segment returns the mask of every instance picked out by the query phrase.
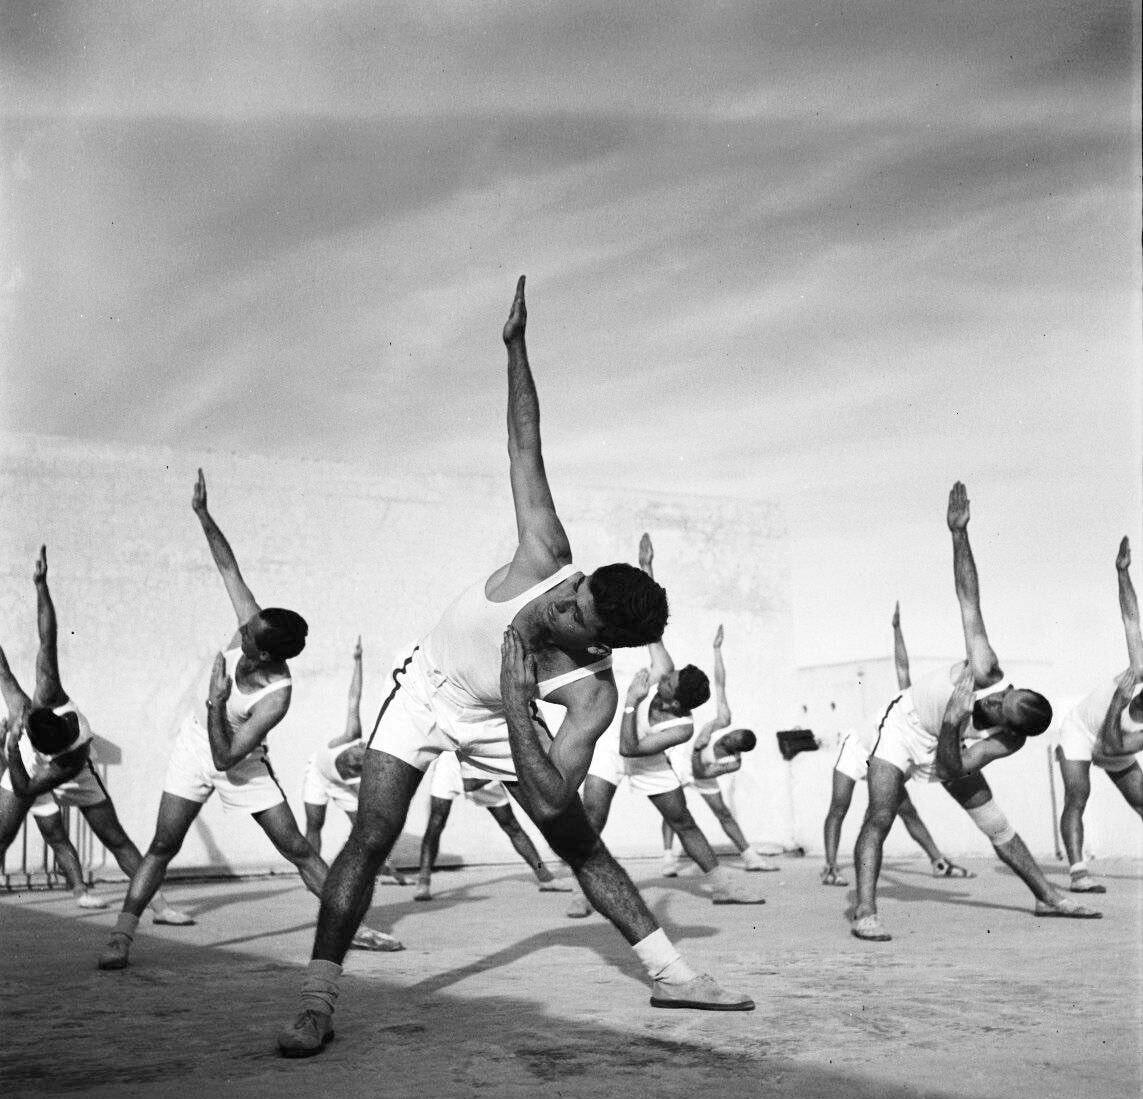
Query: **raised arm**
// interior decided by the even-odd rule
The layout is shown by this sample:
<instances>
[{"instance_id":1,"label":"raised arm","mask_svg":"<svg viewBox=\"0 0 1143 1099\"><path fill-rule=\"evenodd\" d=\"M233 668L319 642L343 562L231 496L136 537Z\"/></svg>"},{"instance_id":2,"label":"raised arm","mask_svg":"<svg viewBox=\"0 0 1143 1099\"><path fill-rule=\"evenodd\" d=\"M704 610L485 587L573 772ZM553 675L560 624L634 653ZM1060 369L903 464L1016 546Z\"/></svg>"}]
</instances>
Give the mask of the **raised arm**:
<instances>
[{"instance_id":1,"label":"raised arm","mask_svg":"<svg viewBox=\"0 0 1143 1099\"><path fill-rule=\"evenodd\" d=\"M1107 756L1116 756L1132 754L1143 750L1143 732L1125 732L1122 726L1121 717L1133 698L1136 685L1140 679L1140 673L1130 666L1118 679L1116 689L1108 708L1100 731L1098 741L1100 753Z\"/></svg>"},{"instance_id":2,"label":"raised arm","mask_svg":"<svg viewBox=\"0 0 1143 1099\"><path fill-rule=\"evenodd\" d=\"M538 821L550 820L562 814L575 800L590 765L595 743L614 717L617 695L610 670L565 685L546 697L565 708L567 713L555 737L532 715L537 681L534 655L527 652L515 627L508 627L502 643L501 687L510 744L523 799Z\"/></svg>"},{"instance_id":3,"label":"raised arm","mask_svg":"<svg viewBox=\"0 0 1143 1099\"><path fill-rule=\"evenodd\" d=\"M650 682L654 684L672 673L675 669L674 662L661 639L648 645ZM639 567L650 579L654 579L653 566L654 550L649 534L644 532L641 537L638 550L638 559Z\"/></svg>"},{"instance_id":4,"label":"raised arm","mask_svg":"<svg viewBox=\"0 0 1143 1099\"><path fill-rule=\"evenodd\" d=\"M46 553L46 546L41 546L40 553L33 567L33 580L37 597L37 622L39 642L36 664L36 680L33 697L35 705L52 708L67 703L68 697L61 684L58 667L57 640L57 618L48 585Z\"/></svg>"},{"instance_id":5,"label":"raised arm","mask_svg":"<svg viewBox=\"0 0 1143 1099\"><path fill-rule=\"evenodd\" d=\"M507 420L510 475L518 532L518 546L510 568L515 580L528 583L551 574L554 569L571 561L571 547L554 505L542 457L539 402L528 360L525 338L527 312L525 301L525 276L520 276L503 336L508 358L508 389Z\"/></svg>"},{"instance_id":6,"label":"raised arm","mask_svg":"<svg viewBox=\"0 0 1143 1099\"><path fill-rule=\"evenodd\" d=\"M362 728L360 716L360 705L362 693L362 648L360 635L358 636L353 655L354 666L349 689L346 727L342 735L330 741L328 746L332 748L359 739L362 735Z\"/></svg>"},{"instance_id":7,"label":"raised arm","mask_svg":"<svg viewBox=\"0 0 1143 1099\"><path fill-rule=\"evenodd\" d=\"M900 624L900 618L899 601L895 605L891 622L894 636L894 660L899 689L903 691L911 686L910 668L908 656Z\"/></svg>"},{"instance_id":8,"label":"raised arm","mask_svg":"<svg viewBox=\"0 0 1143 1099\"><path fill-rule=\"evenodd\" d=\"M1120 544L1116 560L1119 602L1126 640L1130 664L1137 673L1143 676L1143 633L1141 629L1138 601L1129 572L1131 561L1130 547L1128 538L1124 537Z\"/></svg>"},{"instance_id":9,"label":"raised arm","mask_svg":"<svg viewBox=\"0 0 1143 1099\"><path fill-rule=\"evenodd\" d=\"M957 481L950 492L947 516L947 523L952 536L955 587L961 614L967 657L973 673L976 689L994 685L1002 676L997 657L988 639L981 612L978 577L967 530L970 515L969 502L964 484Z\"/></svg>"},{"instance_id":10,"label":"raised arm","mask_svg":"<svg viewBox=\"0 0 1143 1099\"><path fill-rule=\"evenodd\" d=\"M232 689L232 682L226 671L224 654L218 653L213 666L207 703L208 723L208 736L213 763L217 769L226 770L238 763L262 742L271 729L280 722L287 712L292 688L286 687L272 692L256 703L250 712L250 717L236 736L231 728L226 715L226 701Z\"/></svg>"},{"instance_id":11,"label":"raised arm","mask_svg":"<svg viewBox=\"0 0 1143 1099\"><path fill-rule=\"evenodd\" d=\"M199 468L192 498L192 508L199 519L214 561L220 573L240 626L261 610L241 574L234 554L228 542L208 510L207 493L203 471Z\"/></svg>"}]
</instances>

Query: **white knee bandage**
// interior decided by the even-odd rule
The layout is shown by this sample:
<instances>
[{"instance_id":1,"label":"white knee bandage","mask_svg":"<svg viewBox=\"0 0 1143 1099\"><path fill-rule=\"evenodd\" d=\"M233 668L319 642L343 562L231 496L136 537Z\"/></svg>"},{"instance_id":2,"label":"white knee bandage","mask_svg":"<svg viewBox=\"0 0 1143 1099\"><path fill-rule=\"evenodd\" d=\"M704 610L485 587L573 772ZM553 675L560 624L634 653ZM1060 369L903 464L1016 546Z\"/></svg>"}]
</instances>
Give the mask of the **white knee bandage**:
<instances>
[{"instance_id":1,"label":"white knee bandage","mask_svg":"<svg viewBox=\"0 0 1143 1099\"><path fill-rule=\"evenodd\" d=\"M1002 845L1012 840L1018 834L994 800L991 799L979 807L966 810L969 816L994 846Z\"/></svg>"}]
</instances>

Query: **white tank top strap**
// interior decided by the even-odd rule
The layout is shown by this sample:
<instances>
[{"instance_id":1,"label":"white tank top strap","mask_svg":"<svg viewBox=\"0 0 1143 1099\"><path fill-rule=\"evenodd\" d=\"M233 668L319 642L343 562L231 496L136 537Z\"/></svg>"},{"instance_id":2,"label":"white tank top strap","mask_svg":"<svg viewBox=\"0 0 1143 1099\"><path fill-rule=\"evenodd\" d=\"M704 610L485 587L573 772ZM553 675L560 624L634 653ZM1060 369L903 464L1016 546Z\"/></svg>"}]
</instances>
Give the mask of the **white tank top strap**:
<instances>
[{"instance_id":1,"label":"white tank top strap","mask_svg":"<svg viewBox=\"0 0 1143 1099\"><path fill-rule=\"evenodd\" d=\"M224 653L227 671L232 681L231 694L227 701L228 710L239 716L248 714L255 704L272 692L292 686L292 677L288 675L250 693L240 692L236 682L236 666L242 654L241 647L228 650Z\"/></svg>"},{"instance_id":2,"label":"white tank top strap","mask_svg":"<svg viewBox=\"0 0 1143 1099\"><path fill-rule=\"evenodd\" d=\"M611 654L608 655L590 664L576 668L551 678L540 681L537 685L537 693L539 698L543 699L556 690L568 684L590 676L597 672L611 667L613 662Z\"/></svg>"},{"instance_id":3,"label":"white tank top strap","mask_svg":"<svg viewBox=\"0 0 1143 1099\"><path fill-rule=\"evenodd\" d=\"M572 563L563 566L550 576L540 581L519 595L507 601L505 605L509 603L524 606L533 599L561 583L569 577L574 575L581 571Z\"/></svg>"}]
</instances>

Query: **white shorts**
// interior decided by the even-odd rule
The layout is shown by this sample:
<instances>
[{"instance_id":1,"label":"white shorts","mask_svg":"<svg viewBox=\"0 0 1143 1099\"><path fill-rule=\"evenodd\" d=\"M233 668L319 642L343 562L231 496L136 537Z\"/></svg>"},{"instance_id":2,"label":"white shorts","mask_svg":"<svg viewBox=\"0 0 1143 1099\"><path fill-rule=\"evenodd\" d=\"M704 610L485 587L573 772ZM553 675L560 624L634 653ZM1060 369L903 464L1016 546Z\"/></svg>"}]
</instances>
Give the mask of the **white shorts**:
<instances>
[{"instance_id":1,"label":"white shorts","mask_svg":"<svg viewBox=\"0 0 1143 1099\"><path fill-rule=\"evenodd\" d=\"M1115 774L1129 769L1136 761L1135 755L1124 755L1108 757L1096 754L1097 734L1073 713L1069 713L1061 724L1058 736L1058 745L1065 759L1076 762L1090 762L1110 773Z\"/></svg>"},{"instance_id":2,"label":"white shorts","mask_svg":"<svg viewBox=\"0 0 1143 1099\"><path fill-rule=\"evenodd\" d=\"M98 805L110 799L91 762L87 760L76 776L36 798L30 808L31 815L42 818L52 816L60 811L61 806L73 806L80 809ZM0 787L14 794L9 771L5 770L0 782ZM34 768L29 768L29 778L34 779L38 777Z\"/></svg>"},{"instance_id":3,"label":"white shorts","mask_svg":"<svg viewBox=\"0 0 1143 1099\"><path fill-rule=\"evenodd\" d=\"M509 804L509 796L501 782L488 780L488 776L461 762L454 753L442 753L437 759L430 787L430 797L451 801L465 795L475 804L484 808L496 808ZM483 781L488 784L472 790L465 790L465 778Z\"/></svg>"},{"instance_id":4,"label":"white shorts","mask_svg":"<svg viewBox=\"0 0 1143 1099\"><path fill-rule=\"evenodd\" d=\"M693 771L693 758L691 744L687 743L666 749L667 758L681 786L694 790L704 796L721 796L721 787L716 777L704 778L695 778Z\"/></svg>"},{"instance_id":5,"label":"white shorts","mask_svg":"<svg viewBox=\"0 0 1143 1099\"><path fill-rule=\"evenodd\" d=\"M838 756L834 766L835 770L856 782L864 781L867 775L869 754L862 744L856 733L851 730L843 734L840 742Z\"/></svg>"},{"instance_id":6,"label":"white shorts","mask_svg":"<svg viewBox=\"0 0 1143 1099\"><path fill-rule=\"evenodd\" d=\"M310 756L302 785L302 796L304 804L325 806L331 801L339 808L347 813L356 813L358 806L358 784L334 783L319 771L315 762L316 757Z\"/></svg>"},{"instance_id":7,"label":"white shorts","mask_svg":"<svg viewBox=\"0 0 1143 1099\"><path fill-rule=\"evenodd\" d=\"M451 685L440 672L431 668L419 646L391 673L394 685L383 704L373 733L367 740L367 747L393 756L424 772L441 752L454 752L483 777L515 782L517 778L508 735L506 717L501 709L460 704L450 693Z\"/></svg>"},{"instance_id":8,"label":"white shorts","mask_svg":"<svg viewBox=\"0 0 1143 1099\"><path fill-rule=\"evenodd\" d=\"M217 791L225 809L255 814L285 801L285 796L271 768L265 746L260 746L227 771L220 771L214 765L210 752L208 734L192 713L187 716L178 732L164 781L164 791L190 801L205 803L213 791Z\"/></svg>"},{"instance_id":9,"label":"white shorts","mask_svg":"<svg viewBox=\"0 0 1143 1099\"><path fill-rule=\"evenodd\" d=\"M870 754L896 767L908 778L912 777L922 782L939 782L935 772L937 737L927 732L921 725L906 693L897 696L889 705L880 723L876 742Z\"/></svg>"},{"instance_id":10,"label":"white shorts","mask_svg":"<svg viewBox=\"0 0 1143 1099\"><path fill-rule=\"evenodd\" d=\"M617 787L623 778L627 778L631 789L635 792L651 796L670 792L681 787L680 780L664 752L642 757L623 757L619 750L618 734L607 733L597 742L588 774L593 775Z\"/></svg>"}]
</instances>

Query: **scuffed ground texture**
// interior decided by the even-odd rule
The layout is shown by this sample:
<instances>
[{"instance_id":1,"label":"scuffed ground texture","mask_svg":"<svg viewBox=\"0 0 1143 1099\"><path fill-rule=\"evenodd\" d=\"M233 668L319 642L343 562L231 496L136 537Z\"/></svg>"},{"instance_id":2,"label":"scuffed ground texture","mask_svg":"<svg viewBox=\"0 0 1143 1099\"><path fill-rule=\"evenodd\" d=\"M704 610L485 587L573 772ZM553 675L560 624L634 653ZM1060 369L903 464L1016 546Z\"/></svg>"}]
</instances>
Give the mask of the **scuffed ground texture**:
<instances>
[{"instance_id":1,"label":"scuffed ground texture","mask_svg":"<svg viewBox=\"0 0 1143 1099\"><path fill-rule=\"evenodd\" d=\"M660 920L693 962L759 1002L752 1014L652 1010L644 975L617 933L600 918L565 919L566 894L539 894L526 871L495 865L437 874L433 903L413 903L410 889L380 885L369 923L395 931L408 948L399 954L351 953L337 1017L337 1037L322 1056L306 1061L281 1061L272 1047L275 1032L295 1011L297 986L311 940L316 903L294 879L173 884L169 895L200 921L189 929L154 927L146 916L127 972L99 973L94 962L115 915L81 912L61 893L0 894L0 988L4 1003L0 1069L1 1094L184 1095L368 1095L609 1097L618 1094L833 1097L1116 1097L1142 1093L1143 864L1125 860L1097 865L1109 892L1090 901L1106 913L1101 922L1034 919L1025 887L991 860L974 861L974 881L934 881L922 861L886 864L881 909L894 942L868 945L852 939L841 914L850 891L818 885L816 861L788 859L764 880L770 902L753 908L712 907L692 874L668 882L649 861L628 864ZM119 900L122 890L103 884L100 891Z\"/></svg>"}]
</instances>

